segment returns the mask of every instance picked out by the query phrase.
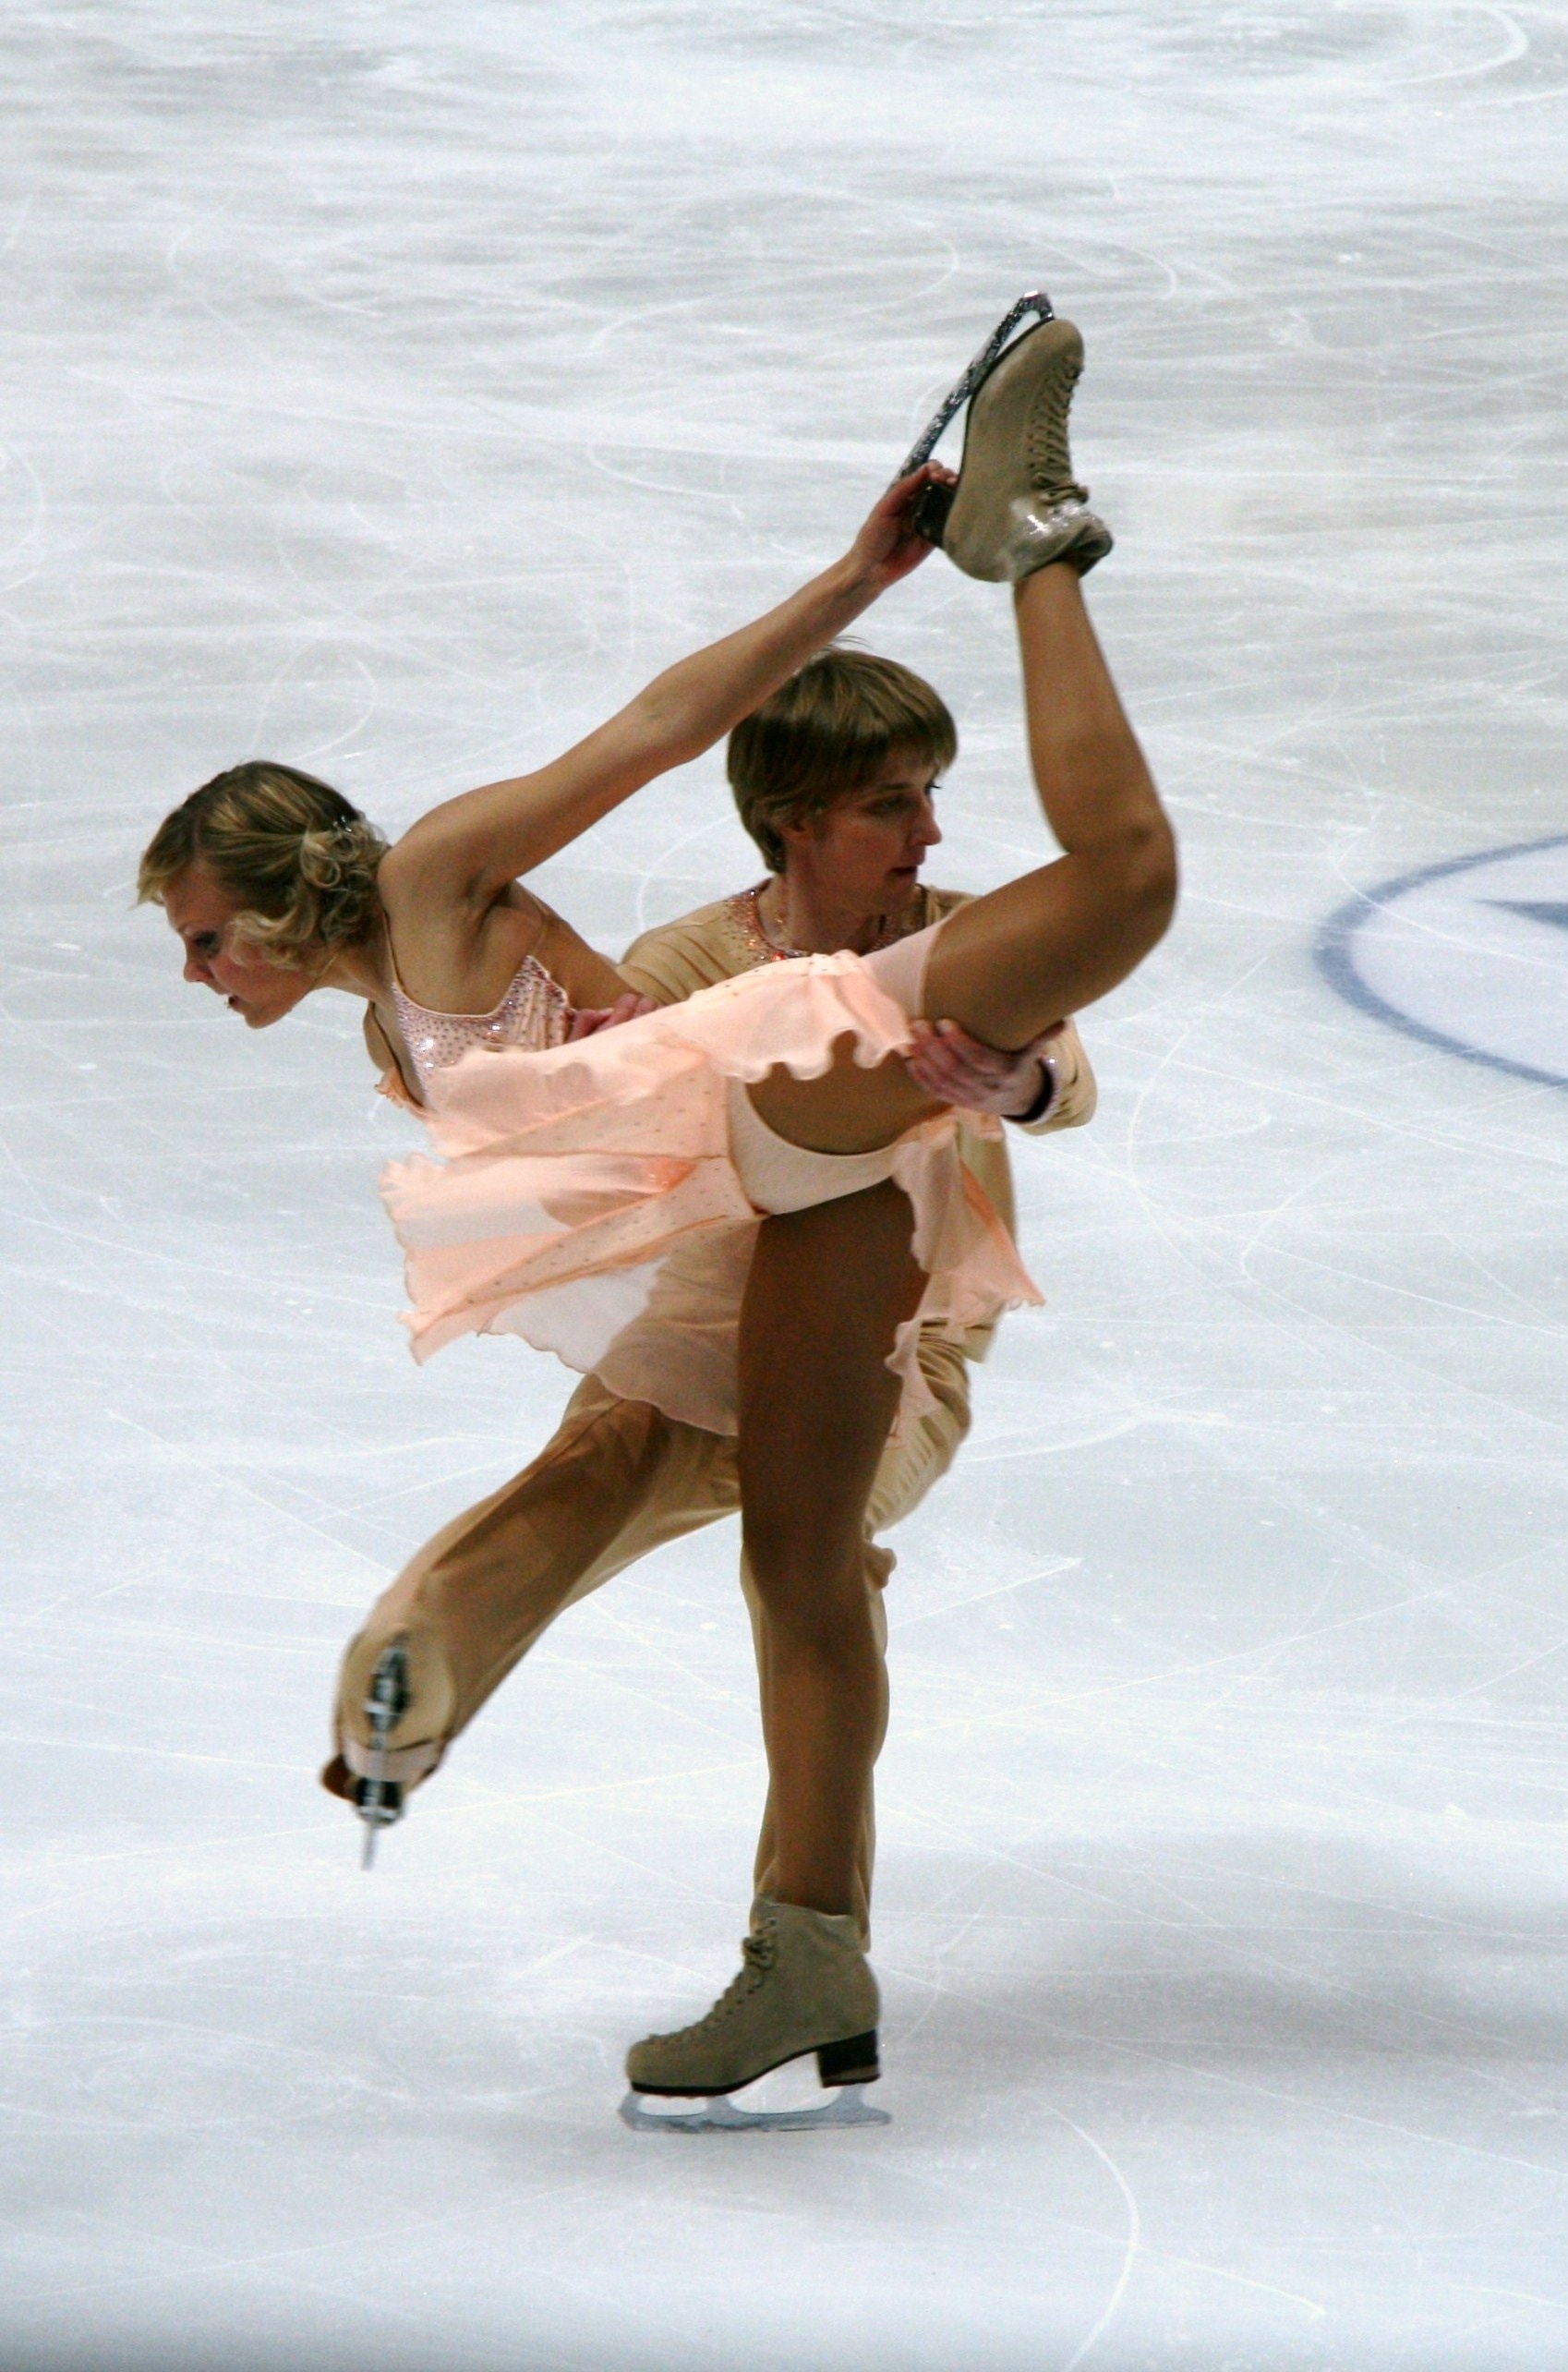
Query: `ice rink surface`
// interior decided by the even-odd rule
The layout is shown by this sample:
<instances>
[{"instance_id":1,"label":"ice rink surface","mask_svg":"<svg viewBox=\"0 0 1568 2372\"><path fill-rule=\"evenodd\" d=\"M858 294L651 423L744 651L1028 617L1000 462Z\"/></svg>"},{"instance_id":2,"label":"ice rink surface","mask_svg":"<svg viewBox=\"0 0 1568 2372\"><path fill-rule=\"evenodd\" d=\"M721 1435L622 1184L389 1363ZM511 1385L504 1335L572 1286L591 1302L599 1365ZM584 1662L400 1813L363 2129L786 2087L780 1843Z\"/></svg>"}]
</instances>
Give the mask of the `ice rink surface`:
<instances>
[{"instance_id":1,"label":"ice rink surface","mask_svg":"<svg viewBox=\"0 0 1568 2372\"><path fill-rule=\"evenodd\" d=\"M1568 18L1561 6L1115 0L706 6L24 1L5 18L4 291L6 1604L1 2356L6 2372L1490 2372L1568 2366L1562 1339L1568 964L1562 555ZM163 809L223 763L268 753L325 771L383 823L554 752L667 663L828 560L993 320L1036 284L1087 332L1075 452L1119 539L1092 606L1185 839L1179 926L1140 976L1086 1021L1103 1105L1089 1132L1016 1147L1025 1250L1050 1303L1006 1327L956 1473L899 1536L875 1956L885 1988L885 2132L643 2138L614 2121L625 2043L698 2012L732 1973L763 1779L732 1526L658 1557L561 1622L361 1877L355 1824L314 1785L335 1657L358 1613L424 1534L541 1445L570 1379L514 1342L465 1343L416 1372L375 1176L412 1130L376 1099L346 999L255 1038L178 973L163 918L127 905L137 850ZM1035 853L1005 597L934 562L862 629L947 691L964 735L933 879L982 887ZM711 757L651 790L551 868L545 890L603 947L758 874Z\"/></svg>"}]
</instances>

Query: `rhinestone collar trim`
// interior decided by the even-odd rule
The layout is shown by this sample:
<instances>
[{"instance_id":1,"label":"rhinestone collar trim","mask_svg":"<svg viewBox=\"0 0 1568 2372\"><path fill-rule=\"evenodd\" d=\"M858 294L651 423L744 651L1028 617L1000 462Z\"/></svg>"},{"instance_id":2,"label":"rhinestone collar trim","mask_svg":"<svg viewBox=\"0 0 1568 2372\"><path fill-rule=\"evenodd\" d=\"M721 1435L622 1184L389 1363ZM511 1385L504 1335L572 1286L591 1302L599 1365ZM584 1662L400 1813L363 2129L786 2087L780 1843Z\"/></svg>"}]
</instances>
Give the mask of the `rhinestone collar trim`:
<instances>
[{"instance_id":1,"label":"rhinestone collar trim","mask_svg":"<svg viewBox=\"0 0 1568 2372\"><path fill-rule=\"evenodd\" d=\"M762 924L758 902L770 884L771 877L745 890L736 894L727 902L728 911L755 963L802 959L812 951L779 945L769 938ZM923 893L917 892L913 918L880 935L864 953L874 952L913 934L925 926Z\"/></svg>"}]
</instances>

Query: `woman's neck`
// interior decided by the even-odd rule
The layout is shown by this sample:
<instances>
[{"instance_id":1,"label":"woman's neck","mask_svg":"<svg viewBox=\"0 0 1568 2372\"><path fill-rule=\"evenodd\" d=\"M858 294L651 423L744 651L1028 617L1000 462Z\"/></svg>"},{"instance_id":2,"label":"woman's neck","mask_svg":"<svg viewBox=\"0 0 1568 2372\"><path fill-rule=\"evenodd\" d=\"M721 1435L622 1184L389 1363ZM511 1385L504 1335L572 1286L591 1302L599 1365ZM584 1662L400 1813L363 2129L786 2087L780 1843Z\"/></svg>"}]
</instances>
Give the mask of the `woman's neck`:
<instances>
[{"instance_id":1,"label":"woman's neck","mask_svg":"<svg viewBox=\"0 0 1568 2372\"><path fill-rule=\"evenodd\" d=\"M386 932L383 926L373 938L332 950L312 986L331 987L359 996L377 1007L390 1004L392 971Z\"/></svg>"}]
</instances>

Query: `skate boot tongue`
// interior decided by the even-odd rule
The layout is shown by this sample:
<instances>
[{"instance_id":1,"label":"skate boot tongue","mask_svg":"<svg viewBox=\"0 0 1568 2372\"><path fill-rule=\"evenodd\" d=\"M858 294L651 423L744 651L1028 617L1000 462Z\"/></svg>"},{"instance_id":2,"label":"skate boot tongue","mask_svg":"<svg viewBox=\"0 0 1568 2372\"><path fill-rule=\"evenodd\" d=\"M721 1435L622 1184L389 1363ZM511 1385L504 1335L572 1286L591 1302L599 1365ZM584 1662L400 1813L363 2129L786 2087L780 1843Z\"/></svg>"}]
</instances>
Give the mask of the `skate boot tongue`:
<instances>
[{"instance_id":1,"label":"skate boot tongue","mask_svg":"<svg viewBox=\"0 0 1568 2372\"><path fill-rule=\"evenodd\" d=\"M742 1942L742 1967L700 2025L708 2026L730 2015L754 1995L776 1964L778 1956L776 1939L770 1934L753 1931Z\"/></svg>"}]
</instances>

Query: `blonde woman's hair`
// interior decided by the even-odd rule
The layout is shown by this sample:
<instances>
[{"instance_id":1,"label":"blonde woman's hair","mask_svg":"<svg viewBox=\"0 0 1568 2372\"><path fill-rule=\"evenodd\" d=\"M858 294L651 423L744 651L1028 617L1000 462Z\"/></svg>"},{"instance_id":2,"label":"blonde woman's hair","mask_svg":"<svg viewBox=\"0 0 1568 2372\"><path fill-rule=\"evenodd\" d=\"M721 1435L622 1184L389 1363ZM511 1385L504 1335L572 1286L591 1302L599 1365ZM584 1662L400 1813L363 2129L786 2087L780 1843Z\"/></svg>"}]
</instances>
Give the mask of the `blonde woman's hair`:
<instances>
[{"instance_id":1,"label":"blonde woman's hair","mask_svg":"<svg viewBox=\"0 0 1568 2372\"><path fill-rule=\"evenodd\" d=\"M907 754L918 764L945 769L955 758L959 739L952 716L933 687L903 665L868 651L835 645L817 654L732 732L727 747L727 770L742 822L775 874L785 871L787 852L779 827L805 823L875 777L891 756Z\"/></svg>"},{"instance_id":2,"label":"blonde woman's hair","mask_svg":"<svg viewBox=\"0 0 1568 2372\"><path fill-rule=\"evenodd\" d=\"M375 877L389 844L361 813L329 785L296 768L271 761L250 761L230 768L201 786L163 819L139 860L138 902L163 902L169 886L194 863L200 862L243 907L229 930L242 950L285 966L302 967L315 952L341 949L373 937L382 915Z\"/></svg>"}]
</instances>

